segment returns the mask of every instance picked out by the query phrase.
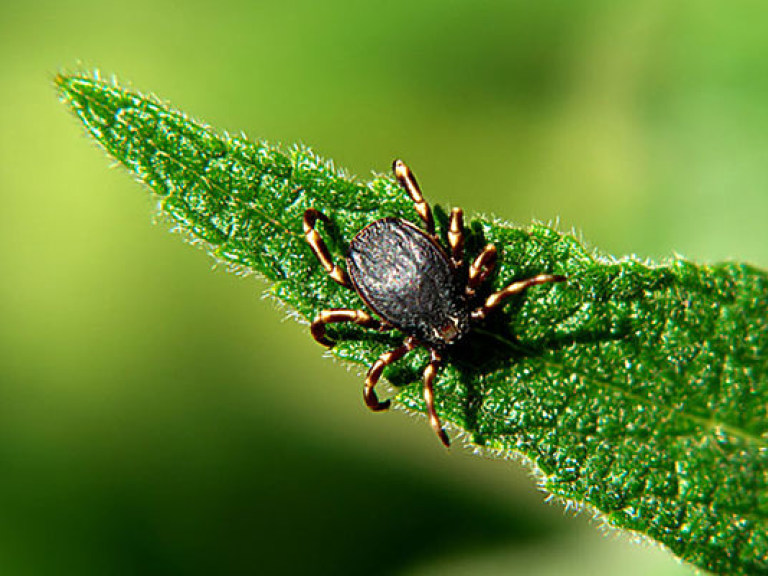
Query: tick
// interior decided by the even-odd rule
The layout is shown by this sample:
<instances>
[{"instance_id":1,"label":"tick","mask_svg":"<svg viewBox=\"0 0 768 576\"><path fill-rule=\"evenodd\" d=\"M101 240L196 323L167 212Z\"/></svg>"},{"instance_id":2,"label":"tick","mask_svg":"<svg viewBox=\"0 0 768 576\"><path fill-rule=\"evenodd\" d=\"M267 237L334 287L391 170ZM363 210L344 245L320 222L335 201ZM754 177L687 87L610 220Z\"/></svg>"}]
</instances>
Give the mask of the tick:
<instances>
[{"instance_id":1,"label":"tick","mask_svg":"<svg viewBox=\"0 0 768 576\"><path fill-rule=\"evenodd\" d=\"M450 442L435 408L433 385L445 352L469 334L473 325L482 321L507 298L540 284L566 281L564 276L543 274L514 282L477 303L476 291L494 270L498 252L492 244L487 245L467 268L464 264L463 210L456 208L452 210L449 222L447 250L436 235L432 213L410 169L399 159L392 164L395 177L414 202L416 211L424 224L423 230L410 222L399 218L382 218L371 223L358 232L350 244L346 260L346 270L333 262L329 251L315 227L318 220L328 223L328 217L314 208L306 209L303 219L304 234L313 252L330 277L339 284L356 292L377 318L362 309L330 309L321 311L311 324L311 334L318 343L330 347L335 343L326 334L327 324L350 322L366 328L382 331L396 329L405 335L402 345L380 356L367 372L363 394L366 405L373 411L387 410L391 401L380 401L375 390L384 368L418 347L425 347L430 353L430 360L423 373L424 397L431 425L446 448Z\"/></svg>"}]
</instances>

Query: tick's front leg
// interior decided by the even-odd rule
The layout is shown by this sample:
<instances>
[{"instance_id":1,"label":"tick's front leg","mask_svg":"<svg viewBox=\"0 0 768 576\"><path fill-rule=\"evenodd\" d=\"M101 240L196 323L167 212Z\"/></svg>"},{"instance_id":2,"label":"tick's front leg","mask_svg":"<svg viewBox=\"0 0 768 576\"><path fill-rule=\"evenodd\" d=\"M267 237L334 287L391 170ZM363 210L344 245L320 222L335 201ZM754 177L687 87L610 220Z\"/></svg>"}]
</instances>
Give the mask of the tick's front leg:
<instances>
[{"instance_id":1,"label":"tick's front leg","mask_svg":"<svg viewBox=\"0 0 768 576\"><path fill-rule=\"evenodd\" d=\"M431 359L423 374L424 390L424 397L427 407L428 414L431 426L438 436L441 441L446 447L450 447L450 441L446 433L443 428L435 407L433 382L440 367L441 357L437 351L431 349Z\"/></svg>"},{"instance_id":2,"label":"tick's front leg","mask_svg":"<svg viewBox=\"0 0 768 576\"><path fill-rule=\"evenodd\" d=\"M409 336L404 342L402 346L384 354L373 364L369 370L365 381L364 390L364 399L368 407L374 411L380 411L389 408L390 404L389 399L383 402L379 401L375 391L375 387L378 382L385 367L401 358L417 346L415 339Z\"/></svg>"},{"instance_id":3,"label":"tick's front leg","mask_svg":"<svg viewBox=\"0 0 768 576\"><path fill-rule=\"evenodd\" d=\"M531 287L542 284L548 283L563 282L567 280L567 277L560 275L554 275L542 274L534 277L511 283L501 290L490 295L486 300L484 304L471 313L472 320L483 320L489 312L501 305L506 298L521 293Z\"/></svg>"}]
</instances>

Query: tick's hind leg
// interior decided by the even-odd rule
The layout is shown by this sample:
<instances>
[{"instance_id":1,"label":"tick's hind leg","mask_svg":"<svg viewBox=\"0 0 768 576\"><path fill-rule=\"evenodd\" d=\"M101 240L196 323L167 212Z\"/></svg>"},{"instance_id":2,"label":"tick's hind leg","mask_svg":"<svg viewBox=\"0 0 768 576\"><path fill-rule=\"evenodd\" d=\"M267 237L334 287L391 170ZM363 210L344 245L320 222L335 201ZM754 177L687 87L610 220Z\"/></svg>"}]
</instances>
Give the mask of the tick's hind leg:
<instances>
[{"instance_id":1,"label":"tick's hind leg","mask_svg":"<svg viewBox=\"0 0 768 576\"><path fill-rule=\"evenodd\" d=\"M431 359L423 374L424 390L424 397L431 426L438 436L441 441L446 447L450 447L450 441L446 433L443 428L434 405L434 393L433 382L440 367L441 357L437 351L431 349Z\"/></svg>"},{"instance_id":2,"label":"tick's hind leg","mask_svg":"<svg viewBox=\"0 0 768 576\"><path fill-rule=\"evenodd\" d=\"M414 202L417 212L425 224L427 234L434 237L435 233L435 229L434 222L431 210L424 198L413 174L404 162L398 159L393 162L393 171L399 183L408 193Z\"/></svg>"},{"instance_id":3,"label":"tick's hind leg","mask_svg":"<svg viewBox=\"0 0 768 576\"><path fill-rule=\"evenodd\" d=\"M311 324L310 331L315 340L322 345L330 347L335 343L327 337L325 331L325 325L333 323L351 322L364 327L378 330L382 330L387 327L364 311L347 309L331 309L321 311Z\"/></svg>"},{"instance_id":4,"label":"tick's hind leg","mask_svg":"<svg viewBox=\"0 0 768 576\"><path fill-rule=\"evenodd\" d=\"M372 365L367 374L364 387L364 399L367 406L374 411L380 411L389 408L390 404L389 399L383 402L379 401L375 391L375 387L378 382L385 367L401 358L416 347L416 342L414 338L410 337L405 340L403 345L395 349L380 356L378 360Z\"/></svg>"},{"instance_id":5,"label":"tick's hind leg","mask_svg":"<svg viewBox=\"0 0 768 576\"><path fill-rule=\"evenodd\" d=\"M512 283L501 290L490 295L482 305L471 313L472 320L483 320L489 312L501 305L506 298L521 293L530 287L542 284L556 282L562 282L567 280L566 276L558 275L552 275L542 274L523 280Z\"/></svg>"},{"instance_id":6,"label":"tick's hind leg","mask_svg":"<svg viewBox=\"0 0 768 576\"><path fill-rule=\"evenodd\" d=\"M333 263L330 253L324 241L314 227L318 219L328 224L329 220L327 216L315 209L311 208L305 211L303 219L303 226L306 239L317 258L333 280L345 287L351 288L351 284L345 270L339 266Z\"/></svg>"}]
</instances>

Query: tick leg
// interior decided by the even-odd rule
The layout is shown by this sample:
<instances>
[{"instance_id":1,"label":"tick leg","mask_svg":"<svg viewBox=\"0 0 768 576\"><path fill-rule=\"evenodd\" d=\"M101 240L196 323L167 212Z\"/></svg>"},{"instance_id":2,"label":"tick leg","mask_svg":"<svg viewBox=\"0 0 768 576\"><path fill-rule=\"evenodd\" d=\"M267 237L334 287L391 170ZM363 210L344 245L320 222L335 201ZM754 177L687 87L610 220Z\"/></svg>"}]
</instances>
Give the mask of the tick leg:
<instances>
[{"instance_id":1,"label":"tick leg","mask_svg":"<svg viewBox=\"0 0 768 576\"><path fill-rule=\"evenodd\" d=\"M387 329L389 328L362 310L340 309L322 310L311 324L310 331L315 340L322 345L330 347L335 343L325 335L325 325L333 323L350 322L368 328L379 330Z\"/></svg>"},{"instance_id":2,"label":"tick leg","mask_svg":"<svg viewBox=\"0 0 768 576\"><path fill-rule=\"evenodd\" d=\"M403 345L395 349L380 356L378 360L371 366L366 377L364 388L364 399L367 406L374 411L380 411L389 408L390 404L389 400L380 402L374 389L380 378L384 368L401 358L416 347L415 339L410 337L405 340Z\"/></svg>"},{"instance_id":3,"label":"tick leg","mask_svg":"<svg viewBox=\"0 0 768 576\"><path fill-rule=\"evenodd\" d=\"M414 202L417 212L425 224L427 234L434 237L435 233L435 229L434 222L431 210L424 198L413 174L404 162L398 159L393 162L393 171L400 185L407 191Z\"/></svg>"},{"instance_id":4,"label":"tick leg","mask_svg":"<svg viewBox=\"0 0 768 576\"><path fill-rule=\"evenodd\" d=\"M438 436L441 441L446 447L450 447L450 441L443 428L434 405L434 393L433 382L440 367L441 358L438 352L431 350L431 360L425 370L423 375L424 389L424 397L427 407L428 414L431 426Z\"/></svg>"},{"instance_id":5,"label":"tick leg","mask_svg":"<svg viewBox=\"0 0 768 576\"><path fill-rule=\"evenodd\" d=\"M488 244L476 258L469 268L468 279L466 289L466 294L470 297L474 295L476 288L482 284L494 270L497 259L497 251L494 245Z\"/></svg>"},{"instance_id":6,"label":"tick leg","mask_svg":"<svg viewBox=\"0 0 768 576\"><path fill-rule=\"evenodd\" d=\"M463 227L463 211L459 208L453 208L451 213L448 236L448 239L451 250L451 257L454 267L458 268L462 265L464 240Z\"/></svg>"},{"instance_id":7,"label":"tick leg","mask_svg":"<svg viewBox=\"0 0 768 576\"><path fill-rule=\"evenodd\" d=\"M328 224L329 220L327 216L315 209L310 208L305 211L303 219L303 227L306 238L313 252L331 278L341 285L351 289L351 284L345 270L339 266L333 263L330 253L324 241L314 227L318 219Z\"/></svg>"},{"instance_id":8,"label":"tick leg","mask_svg":"<svg viewBox=\"0 0 768 576\"><path fill-rule=\"evenodd\" d=\"M502 304L505 298L521 293L530 287L546 283L567 281L567 277L560 275L552 275L542 274L534 277L512 283L503 289L489 296L486 300L484 304L471 313L472 320L483 320L489 312Z\"/></svg>"}]
</instances>

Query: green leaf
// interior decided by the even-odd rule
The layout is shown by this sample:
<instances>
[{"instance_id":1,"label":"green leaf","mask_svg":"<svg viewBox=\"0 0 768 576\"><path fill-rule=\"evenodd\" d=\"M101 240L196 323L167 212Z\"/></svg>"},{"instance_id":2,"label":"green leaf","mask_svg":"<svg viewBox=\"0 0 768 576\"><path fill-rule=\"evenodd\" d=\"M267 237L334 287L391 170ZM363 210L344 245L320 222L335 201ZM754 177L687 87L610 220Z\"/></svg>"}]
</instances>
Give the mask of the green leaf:
<instances>
[{"instance_id":1,"label":"green leaf","mask_svg":"<svg viewBox=\"0 0 768 576\"><path fill-rule=\"evenodd\" d=\"M436 384L438 412L467 442L505 456L521 455L536 469L542 488L556 498L593 510L611 526L629 529L658 541L691 564L718 574L768 574L768 274L742 264L697 265L678 259L662 265L595 255L572 237L538 224L523 230L495 220L477 218L468 227L467 250L472 257L489 241L502 249L498 270L490 283L495 290L514 280L545 272L567 275L567 283L535 287L492 316L464 347L449 356ZM58 76L58 90L94 138L158 196L161 212L193 241L238 272L258 273L272 282L271 293L305 321L327 307L364 307L356 295L331 281L309 249L302 232L302 212L314 206L332 219L321 232L339 262L349 241L365 225L386 215L418 221L411 202L389 176L362 183L301 146L286 150L217 132L154 99L86 75ZM366 366L402 341L402 336L339 325L332 334L340 341L332 352L341 359ZM419 378L428 357L421 349L387 370L388 380L401 387L395 401L409 410L424 411ZM446 234L446 211L436 209L439 233Z\"/></svg>"}]
</instances>

